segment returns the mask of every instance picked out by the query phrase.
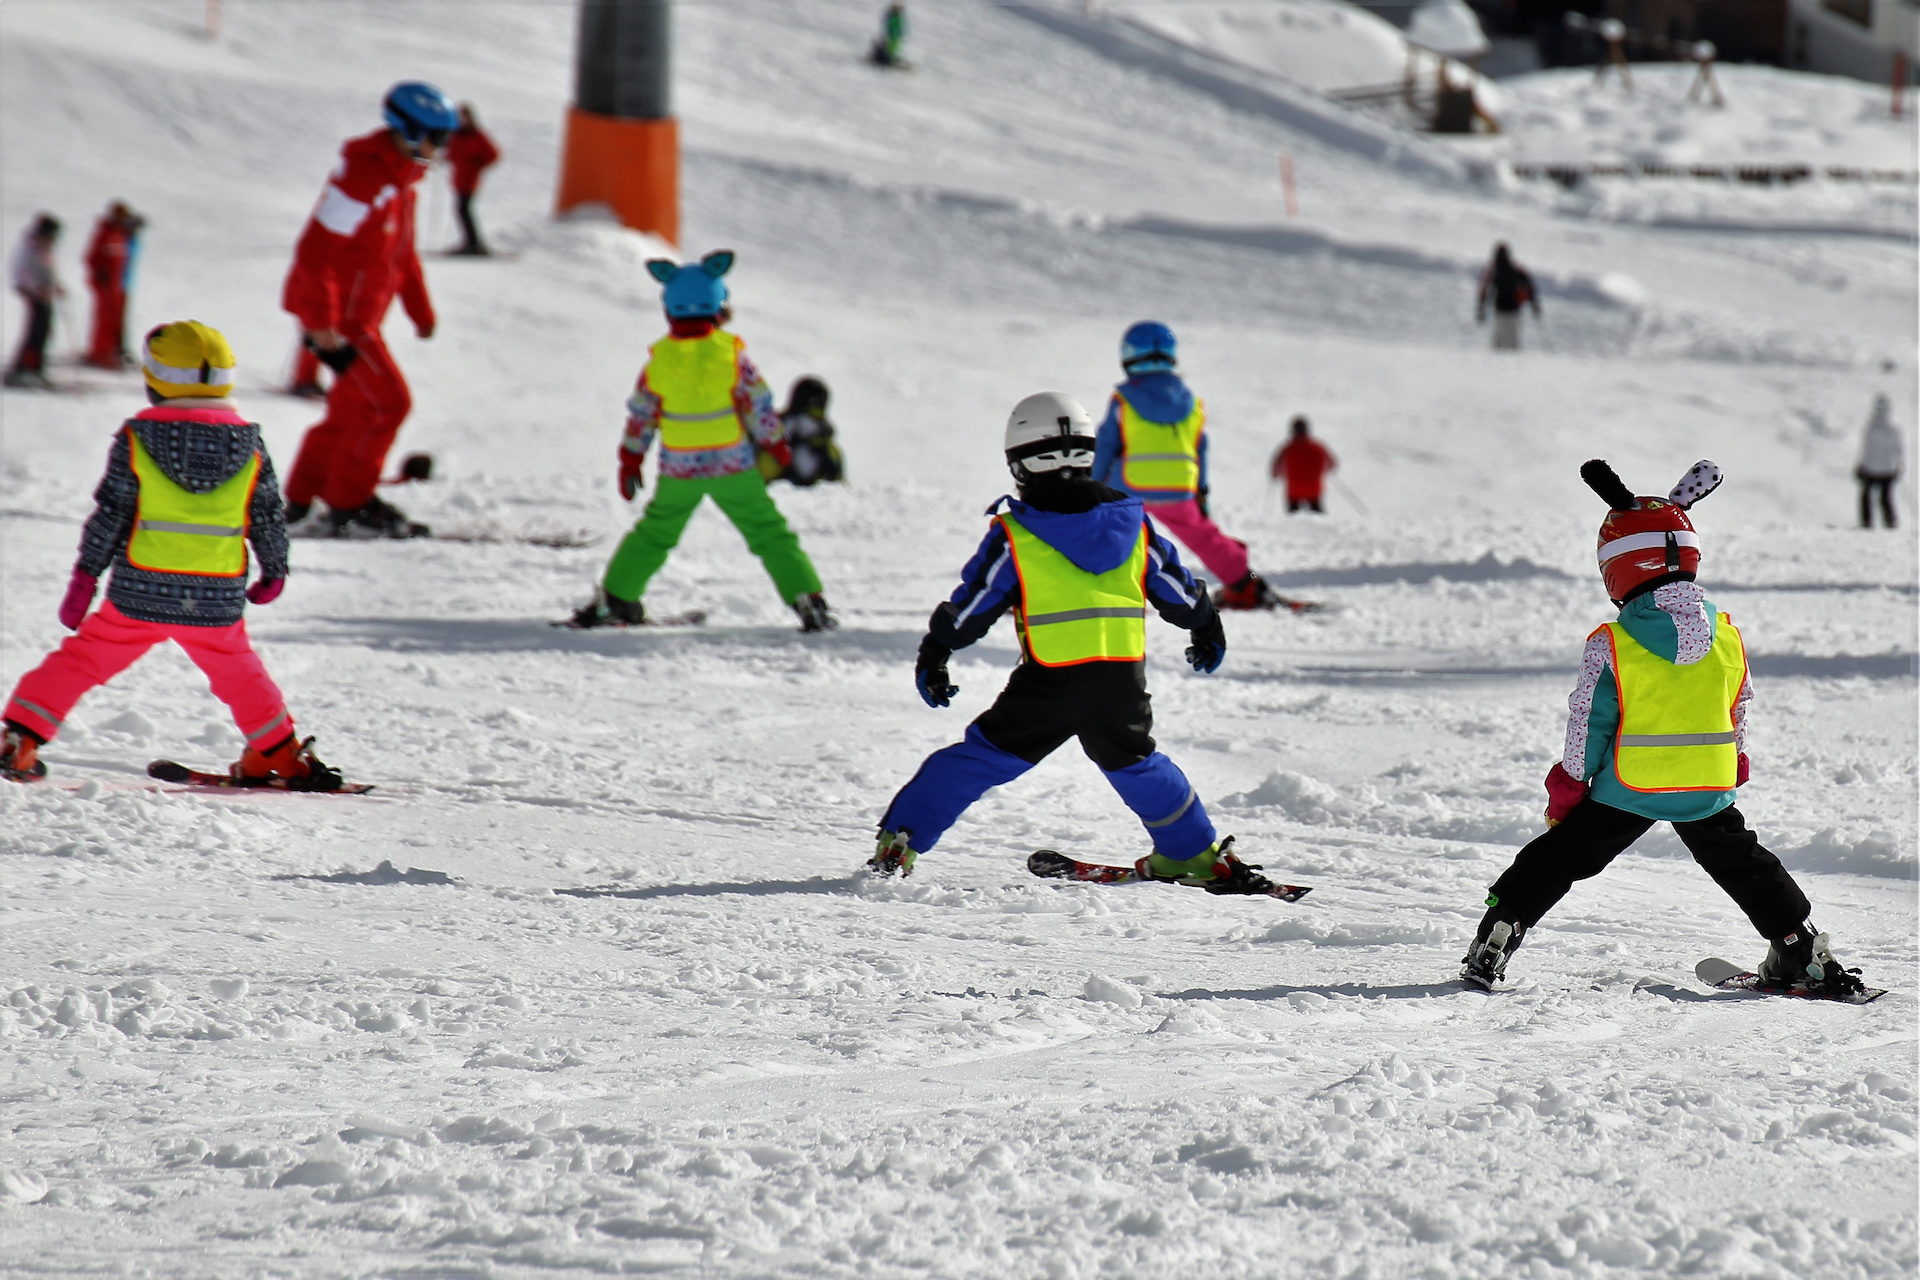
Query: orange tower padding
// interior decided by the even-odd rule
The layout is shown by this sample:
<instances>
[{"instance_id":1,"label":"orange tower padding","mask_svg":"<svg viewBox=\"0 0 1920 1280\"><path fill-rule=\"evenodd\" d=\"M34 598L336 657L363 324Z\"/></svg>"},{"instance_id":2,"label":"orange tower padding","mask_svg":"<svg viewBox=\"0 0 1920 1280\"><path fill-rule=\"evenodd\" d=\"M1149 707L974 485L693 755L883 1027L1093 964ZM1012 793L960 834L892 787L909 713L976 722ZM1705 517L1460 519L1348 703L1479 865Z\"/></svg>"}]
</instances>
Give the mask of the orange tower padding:
<instances>
[{"instance_id":1,"label":"orange tower padding","mask_svg":"<svg viewBox=\"0 0 1920 1280\"><path fill-rule=\"evenodd\" d=\"M569 108L556 210L562 213L582 204L601 203L610 207L623 225L656 235L677 247L679 230L677 121L673 119L625 119Z\"/></svg>"}]
</instances>

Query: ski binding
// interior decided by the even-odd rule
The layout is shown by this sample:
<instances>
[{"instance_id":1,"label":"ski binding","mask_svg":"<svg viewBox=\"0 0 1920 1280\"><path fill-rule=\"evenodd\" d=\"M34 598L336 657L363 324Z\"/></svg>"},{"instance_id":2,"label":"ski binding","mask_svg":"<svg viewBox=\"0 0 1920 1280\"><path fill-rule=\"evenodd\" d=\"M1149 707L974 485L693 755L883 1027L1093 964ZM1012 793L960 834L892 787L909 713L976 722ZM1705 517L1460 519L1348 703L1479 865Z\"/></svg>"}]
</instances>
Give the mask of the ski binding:
<instances>
[{"instance_id":1,"label":"ski binding","mask_svg":"<svg viewBox=\"0 0 1920 1280\"><path fill-rule=\"evenodd\" d=\"M1028 857L1028 870L1037 877L1103 884L1121 884L1152 881L1140 875L1136 867L1085 862L1079 861L1053 850L1038 850ZM1263 893L1243 896L1266 896L1289 902L1298 901L1312 890L1310 886L1278 884Z\"/></svg>"},{"instance_id":2,"label":"ski binding","mask_svg":"<svg viewBox=\"0 0 1920 1280\"><path fill-rule=\"evenodd\" d=\"M275 790L312 794L365 794L374 789L374 784L341 783L334 786L320 786L310 779L273 777L257 779L240 779L227 774L199 771L169 760L155 760L147 768L148 776L163 781L184 785L192 788L238 790Z\"/></svg>"},{"instance_id":3,"label":"ski binding","mask_svg":"<svg viewBox=\"0 0 1920 1280\"><path fill-rule=\"evenodd\" d=\"M1781 986L1764 983L1757 974L1720 958L1709 958L1698 962L1695 970L1697 978L1706 985L1721 990L1749 992L1755 994L1863 1005L1871 1002L1886 994L1887 990L1867 987L1857 991L1829 993L1809 989L1803 985Z\"/></svg>"}]
</instances>

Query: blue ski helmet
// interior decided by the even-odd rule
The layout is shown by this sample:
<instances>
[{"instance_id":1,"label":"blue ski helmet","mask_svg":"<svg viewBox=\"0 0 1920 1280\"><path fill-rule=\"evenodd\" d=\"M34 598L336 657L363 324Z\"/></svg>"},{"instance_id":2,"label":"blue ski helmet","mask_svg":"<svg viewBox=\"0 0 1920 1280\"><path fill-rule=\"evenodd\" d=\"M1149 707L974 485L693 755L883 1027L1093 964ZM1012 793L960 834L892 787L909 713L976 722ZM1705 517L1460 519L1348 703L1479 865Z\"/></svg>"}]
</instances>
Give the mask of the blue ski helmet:
<instances>
[{"instance_id":1,"label":"blue ski helmet","mask_svg":"<svg viewBox=\"0 0 1920 1280\"><path fill-rule=\"evenodd\" d=\"M650 260L646 265L649 274L664 285L663 304L669 318L718 317L725 308L729 297L728 290L720 278L732 267L736 256L732 250L717 250L706 255L696 264L677 264L667 259Z\"/></svg>"},{"instance_id":2,"label":"blue ski helmet","mask_svg":"<svg viewBox=\"0 0 1920 1280\"><path fill-rule=\"evenodd\" d=\"M406 81L394 85L385 98L383 114L387 125L400 133L407 142L416 145L424 139L432 141L436 146L444 144L447 135L460 124L457 110L445 93L433 85L418 81Z\"/></svg>"},{"instance_id":3,"label":"blue ski helmet","mask_svg":"<svg viewBox=\"0 0 1920 1280\"><path fill-rule=\"evenodd\" d=\"M1173 370L1176 364L1177 340L1169 327L1156 321L1142 321L1131 326L1123 337L1121 345L1121 363L1124 370L1131 374Z\"/></svg>"}]
</instances>

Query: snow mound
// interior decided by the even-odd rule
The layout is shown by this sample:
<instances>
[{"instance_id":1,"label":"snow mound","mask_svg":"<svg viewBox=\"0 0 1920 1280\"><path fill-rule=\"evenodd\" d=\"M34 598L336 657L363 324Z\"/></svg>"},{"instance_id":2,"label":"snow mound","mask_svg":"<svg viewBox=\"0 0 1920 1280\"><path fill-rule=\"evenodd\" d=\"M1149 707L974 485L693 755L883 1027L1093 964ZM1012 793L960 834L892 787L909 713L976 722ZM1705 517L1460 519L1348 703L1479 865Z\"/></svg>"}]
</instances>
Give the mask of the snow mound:
<instances>
[{"instance_id":1,"label":"snow mound","mask_svg":"<svg viewBox=\"0 0 1920 1280\"><path fill-rule=\"evenodd\" d=\"M1406 38L1388 22L1343 0L1254 0L1250 3L1218 4L1108 3L1101 10L1181 45L1248 68L1321 90L1383 85L1401 79L1407 64Z\"/></svg>"}]
</instances>

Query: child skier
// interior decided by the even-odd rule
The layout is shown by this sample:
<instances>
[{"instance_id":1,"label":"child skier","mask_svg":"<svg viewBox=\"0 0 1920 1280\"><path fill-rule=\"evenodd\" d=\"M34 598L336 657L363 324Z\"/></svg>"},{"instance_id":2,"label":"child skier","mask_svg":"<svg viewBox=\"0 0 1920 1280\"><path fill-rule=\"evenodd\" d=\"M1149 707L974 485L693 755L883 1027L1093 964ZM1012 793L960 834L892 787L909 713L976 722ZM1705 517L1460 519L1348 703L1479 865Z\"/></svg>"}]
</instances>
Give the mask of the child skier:
<instances>
[{"instance_id":1,"label":"child skier","mask_svg":"<svg viewBox=\"0 0 1920 1280\"><path fill-rule=\"evenodd\" d=\"M234 384L235 356L221 333L196 321L178 321L153 329L144 342L144 370L151 407L139 412L117 432L58 619L76 633L21 679L4 708L4 736L0 738L0 773L18 782L46 775L37 751L55 737L71 707L89 690L107 682L165 639L175 641L207 676L216 696L227 703L248 745L231 774L241 780L296 779L301 790L337 790L342 779L299 740L281 693L252 649L242 618L246 602L265 605L280 595L288 569L286 524L278 484L258 427L242 418L227 398ZM109 565L113 571L106 604L90 615L86 612ZM248 542L259 557L260 577L247 587Z\"/></svg>"},{"instance_id":2,"label":"child skier","mask_svg":"<svg viewBox=\"0 0 1920 1280\"><path fill-rule=\"evenodd\" d=\"M645 623L642 597L652 576L662 567L703 497L711 496L762 561L785 603L798 614L804 633L837 627L813 565L770 497L756 461L756 443L783 468L792 462L768 384L745 354L742 340L720 328L729 318L727 289L721 279L735 260L731 250L719 250L688 266L661 259L648 262L648 272L664 285L663 301L671 332L653 344L628 405L628 421L618 457L621 495L630 502L642 489L644 457L656 434L661 438L661 476L653 500L616 551L594 600L576 611L569 624L577 628Z\"/></svg>"},{"instance_id":3,"label":"child skier","mask_svg":"<svg viewBox=\"0 0 1920 1280\"><path fill-rule=\"evenodd\" d=\"M1842 969L1811 920L1808 900L1775 855L1760 844L1733 803L1750 770L1743 748L1751 688L1742 636L1695 584L1701 544L1686 512L1721 484L1721 470L1709 460L1698 462L1664 499L1634 496L1605 462L1585 463L1580 474L1611 508L1599 531L1598 559L1608 595L1620 609L1619 618L1589 635L1578 683L1571 697L1564 755L1546 774L1548 831L1528 844L1494 884L1462 974L1464 982L1490 990L1528 931L1580 880L1596 875L1658 821L1668 821L1695 858L1771 944L1758 972L1765 985L1840 994L1862 989L1857 970Z\"/></svg>"},{"instance_id":4,"label":"child skier","mask_svg":"<svg viewBox=\"0 0 1920 1280\"><path fill-rule=\"evenodd\" d=\"M1154 851L1136 865L1145 877L1204 887L1214 893L1264 893L1273 883L1227 850L1233 839L1218 840L1203 805L1182 771L1154 746L1144 666L1147 604L1193 637L1185 656L1196 671L1213 672L1224 658L1226 643L1219 615L1135 498L1089 479L1095 448L1090 417L1078 403L1060 393L1038 393L1017 404L1006 427L1005 455L1020 495L995 501L989 515L1005 506L965 569L961 586L933 612L915 664L916 688L929 707L946 707L957 690L948 677L950 653L980 639L1009 607L1014 609L1023 657L996 703L972 723L963 741L933 753L894 798L881 821L878 848L867 866L880 875L908 874L966 808L992 787L1013 781L1073 737L1146 826Z\"/></svg>"},{"instance_id":5,"label":"child skier","mask_svg":"<svg viewBox=\"0 0 1920 1280\"><path fill-rule=\"evenodd\" d=\"M1222 584L1213 601L1220 608L1243 609L1274 608L1284 603L1250 568L1246 544L1225 535L1208 516L1208 450L1204 408L1176 372L1176 337L1165 324L1144 320L1127 329L1121 344L1121 362L1128 379L1116 388L1098 432L1092 479L1140 498L1157 521L1191 550Z\"/></svg>"}]
</instances>

